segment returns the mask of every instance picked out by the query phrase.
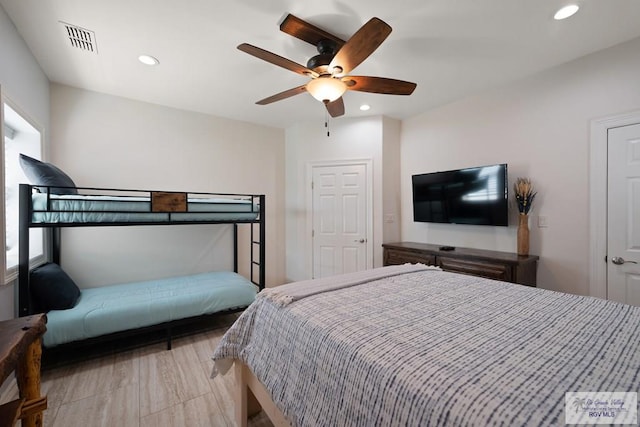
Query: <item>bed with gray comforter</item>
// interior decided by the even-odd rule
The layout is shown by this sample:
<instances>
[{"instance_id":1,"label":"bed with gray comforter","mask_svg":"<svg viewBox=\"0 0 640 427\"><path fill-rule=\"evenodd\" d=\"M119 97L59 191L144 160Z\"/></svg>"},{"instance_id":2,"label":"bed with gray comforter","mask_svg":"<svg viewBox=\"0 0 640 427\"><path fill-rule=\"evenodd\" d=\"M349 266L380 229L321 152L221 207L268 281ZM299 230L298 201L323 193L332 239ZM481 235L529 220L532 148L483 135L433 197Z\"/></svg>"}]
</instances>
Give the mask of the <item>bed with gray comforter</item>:
<instances>
[{"instance_id":1,"label":"bed with gray comforter","mask_svg":"<svg viewBox=\"0 0 640 427\"><path fill-rule=\"evenodd\" d=\"M407 271L374 277L369 271L365 280L326 279L292 284L263 291L220 341L213 356L216 366L213 373L226 371L235 359L244 362L267 389L273 401L293 426L388 426L493 425L518 426L565 425L565 407L577 412L582 407L565 404L565 392L638 392L640 388L640 308L594 298L567 294L409 265Z\"/></svg>"}]
</instances>

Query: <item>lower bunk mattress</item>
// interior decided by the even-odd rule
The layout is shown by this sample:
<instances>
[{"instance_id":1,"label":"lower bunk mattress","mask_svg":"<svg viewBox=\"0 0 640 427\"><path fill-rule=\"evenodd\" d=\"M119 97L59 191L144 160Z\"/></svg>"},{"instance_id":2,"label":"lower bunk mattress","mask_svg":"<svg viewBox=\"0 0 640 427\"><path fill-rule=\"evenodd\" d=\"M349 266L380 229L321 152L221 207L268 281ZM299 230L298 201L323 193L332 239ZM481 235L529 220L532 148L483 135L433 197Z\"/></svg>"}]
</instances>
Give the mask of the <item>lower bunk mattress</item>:
<instances>
[{"instance_id":1,"label":"lower bunk mattress","mask_svg":"<svg viewBox=\"0 0 640 427\"><path fill-rule=\"evenodd\" d=\"M47 313L47 330L43 338L43 345L48 348L62 344L122 331L130 330L177 320L248 306L253 302L258 291L258 287L244 277L232 272L210 272L187 276L83 289L77 303L73 308L65 310L52 310Z\"/></svg>"}]
</instances>

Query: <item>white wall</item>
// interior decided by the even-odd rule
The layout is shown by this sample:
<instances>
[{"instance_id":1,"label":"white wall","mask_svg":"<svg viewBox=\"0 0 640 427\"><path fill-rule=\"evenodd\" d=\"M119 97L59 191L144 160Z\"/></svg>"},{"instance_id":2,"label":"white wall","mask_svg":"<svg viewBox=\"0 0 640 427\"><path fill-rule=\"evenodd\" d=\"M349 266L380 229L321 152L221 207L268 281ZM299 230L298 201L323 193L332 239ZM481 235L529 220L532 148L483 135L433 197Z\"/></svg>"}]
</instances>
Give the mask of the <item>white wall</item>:
<instances>
[{"instance_id":1,"label":"white wall","mask_svg":"<svg viewBox=\"0 0 640 427\"><path fill-rule=\"evenodd\" d=\"M51 84L52 152L51 161L69 174L78 186L197 192L266 193L267 248L267 286L273 286L284 282L284 181L284 130L277 129L144 103L55 84ZM201 226L133 227L64 229L61 265L81 287L85 287L231 268L231 226ZM243 232L241 274L248 272L248 234Z\"/></svg>"},{"instance_id":2,"label":"white wall","mask_svg":"<svg viewBox=\"0 0 640 427\"><path fill-rule=\"evenodd\" d=\"M383 117L383 165L382 178L383 216L382 221L383 232L382 243L400 242L401 232L400 222L401 218L401 196L399 190L401 183L401 122L387 117Z\"/></svg>"},{"instance_id":3,"label":"white wall","mask_svg":"<svg viewBox=\"0 0 640 427\"><path fill-rule=\"evenodd\" d=\"M371 160L373 171L373 258L374 266L382 266L382 250L381 245L385 238L382 219L385 212L396 213L398 208L384 198L383 173L388 164L397 168L399 164L399 135L400 125L398 121L380 116L374 116L357 119L345 117L331 120L330 126L331 132L328 138L322 121L300 124L287 129L286 134L286 246L287 281L311 279L312 269L310 225L308 223L308 199L310 184L306 175L308 165L313 162L326 161L359 160ZM393 227L391 223L389 234L393 237ZM389 154L395 150L398 154ZM383 156L386 148L387 157ZM390 171L391 178L395 172Z\"/></svg>"},{"instance_id":4,"label":"white wall","mask_svg":"<svg viewBox=\"0 0 640 427\"><path fill-rule=\"evenodd\" d=\"M589 253L589 132L590 120L640 108L640 39L636 39L474 97L417 116L403 122L402 141L402 240L491 249L514 252L516 248L516 210L513 204L509 228L414 223L412 219L411 196L411 174L505 162L509 164L510 184L519 176L530 177L538 191L531 217L531 253L541 255L538 270L538 285L545 288L588 295ZM546 215L549 221L549 228L537 228L537 215Z\"/></svg>"},{"instance_id":5,"label":"white wall","mask_svg":"<svg viewBox=\"0 0 640 427\"><path fill-rule=\"evenodd\" d=\"M45 148L48 140L49 120L49 82L28 48L1 6L0 8L0 94L7 99L43 131ZM4 278L1 272L0 274L0 321L14 317L14 287L12 283L4 287ZM0 161L4 162L2 153L0 149ZM6 270L2 264L0 272Z\"/></svg>"}]
</instances>

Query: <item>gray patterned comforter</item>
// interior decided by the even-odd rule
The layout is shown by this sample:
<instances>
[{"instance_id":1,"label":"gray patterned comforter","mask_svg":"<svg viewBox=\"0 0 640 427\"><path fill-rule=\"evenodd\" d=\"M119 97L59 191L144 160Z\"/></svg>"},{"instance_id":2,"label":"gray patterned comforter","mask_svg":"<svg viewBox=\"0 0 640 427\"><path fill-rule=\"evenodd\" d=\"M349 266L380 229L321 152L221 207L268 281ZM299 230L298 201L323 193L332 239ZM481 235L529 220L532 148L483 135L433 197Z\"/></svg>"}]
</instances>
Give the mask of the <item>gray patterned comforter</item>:
<instances>
[{"instance_id":1,"label":"gray patterned comforter","mask_svg":"<svg viewBox=\"0 0 640 427\"><path fill-rule=\"evenodd\" d=\"M476 425L533 426L564 425L565 391L640 391L640 308L594 298L571 295L435 270L426 270L386 278L310 296L283 306L265 296L257 299L227 332L214 353L216 364L224 370L226 361L238 359L244 362L271 393L272 399L294 426L441 426Z\"/></svg>"}]
</instances>

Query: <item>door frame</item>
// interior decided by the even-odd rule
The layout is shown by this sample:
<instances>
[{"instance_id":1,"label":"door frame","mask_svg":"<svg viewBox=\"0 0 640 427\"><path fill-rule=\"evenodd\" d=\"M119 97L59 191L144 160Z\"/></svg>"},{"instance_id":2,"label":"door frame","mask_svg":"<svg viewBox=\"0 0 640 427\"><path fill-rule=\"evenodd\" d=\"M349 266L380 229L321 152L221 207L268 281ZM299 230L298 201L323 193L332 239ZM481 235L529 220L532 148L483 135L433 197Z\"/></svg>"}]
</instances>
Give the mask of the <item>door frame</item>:
<instances>
[{"instance_id":1,"label":"door frame","mask_svg":"<svg viewBox=\"0 0 640 427\"><path fill-rule=\"evenodd\" d=\"M366 230L367 235L366 248L367 253L366 262L366 268L370 270L373 266L374 253L373 255L373 243L374 239L373 232L373 163L372 159L347 159L343 160L311 161L307 163L306 168L305 196L307 217L306 220L306 230L309 241L307 263L310 267L310 276L314 278L313 256L314 258L313 247L314 243L313 232L313 192L312 185L314 168L323 167L348 166L361 165L365 166L366 192L366 219L367 223Z\"/></svg>"},{"instance_id":2,"label":"door frame","mask_svg":"<svg viewBox=\"0 0 640 427\"><path fill-rule=\"evenodd\" d=\"M589 292L591 296L607 299L607 263L605 259L607 252L607 183L608 177L607 168L608 146L608 133L609 129L640 123L640 110L591 120L590 131L590 238L590 259Z\"/></svg>"}]
</instances>

